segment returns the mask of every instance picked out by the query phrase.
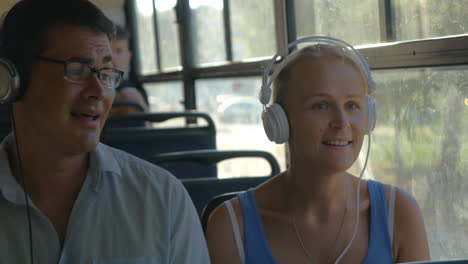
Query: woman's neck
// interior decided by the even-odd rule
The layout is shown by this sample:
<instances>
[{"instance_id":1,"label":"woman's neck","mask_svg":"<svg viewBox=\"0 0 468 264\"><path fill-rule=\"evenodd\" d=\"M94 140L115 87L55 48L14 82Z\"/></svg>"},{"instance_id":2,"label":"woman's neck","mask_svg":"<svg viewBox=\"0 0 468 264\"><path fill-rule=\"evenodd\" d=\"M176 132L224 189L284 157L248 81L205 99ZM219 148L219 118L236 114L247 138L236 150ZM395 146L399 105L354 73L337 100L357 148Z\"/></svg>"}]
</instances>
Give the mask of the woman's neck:
<instances>
[{"instance_id":1,"label":"woman's neck","mask_svg":"<svg viewBox=\"0 0 468 264\"><path fill-rule=\"evenodd\" d=\"M318 170L301 168L297 166L291 166L285 174L283 180L284 194L291 209L301 211L305 214L326 216L331 215L338 211L342 211L345 206L345 209L351 200L352 187L351 180L352 176L345 172L333 173Z\"/></svg>"}]
</instances>

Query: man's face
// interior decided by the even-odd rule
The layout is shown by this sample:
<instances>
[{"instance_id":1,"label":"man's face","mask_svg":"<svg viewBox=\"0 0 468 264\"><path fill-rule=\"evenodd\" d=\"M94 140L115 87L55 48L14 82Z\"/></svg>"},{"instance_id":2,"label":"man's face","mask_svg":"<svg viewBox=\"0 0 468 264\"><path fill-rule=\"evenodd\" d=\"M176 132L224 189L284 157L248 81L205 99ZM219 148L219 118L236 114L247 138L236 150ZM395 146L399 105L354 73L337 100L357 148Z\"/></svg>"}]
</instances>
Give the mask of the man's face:
<instances>
[{"instance_id":1,"label":"man's face","mask_svg":"<svg viewBox=\"0 0 468 264\"><path fill-rule=\"evenodd\" d=\"M125 71L130 62L132 54L131 53L129 49L128 40L124 39L120 40L113 40L111 44L112 50L112 54L114 66L119 69Z\"/></svg>"},{"instance_id":2,"label":"man's face","mask_svg":"<svg viewBox=\"0 0 468 264\"><path fill-rule=\"evenodd\" d=\"M15 104L19 117L31 132L29 136L33 142L38 140L44 142L49 146L66 155L73 155L87 152L95 148L99 141L101 131L114 98L115 93L113 89L105 88L100 84L97 74L93 74L83 83L72 83L64 78L64 66L59 64L46 61L38 60L32 69L31 80L24 98ZM112 67L112 61L110 45L106 34L94 31L88 27L67 25L55 25L47 32L47 47L41 56L53 59L66 61L75 60L86 62L94 68Z\"/></svg>"}]
</instances>

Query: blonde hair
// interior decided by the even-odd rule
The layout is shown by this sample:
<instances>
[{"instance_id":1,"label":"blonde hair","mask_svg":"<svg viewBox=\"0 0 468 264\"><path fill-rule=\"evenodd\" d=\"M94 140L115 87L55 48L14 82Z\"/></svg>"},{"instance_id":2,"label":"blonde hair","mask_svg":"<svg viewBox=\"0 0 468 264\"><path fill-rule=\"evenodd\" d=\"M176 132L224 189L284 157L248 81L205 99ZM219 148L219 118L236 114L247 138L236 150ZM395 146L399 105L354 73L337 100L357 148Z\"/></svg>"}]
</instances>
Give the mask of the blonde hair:
<instances>
[{"instance_id":1,"label":"blonde hair","mask_svg":"<svg viewBox=\"0 0 468 264\"><path fill-rule=\"evenodd\" d=\"M298 51L292 53L287 56L294 56L281 71L273 82L272 86L273 94L272 99L273 103L277 103L281 104L283 101L287 92L287 88L291 75L292 69L301 62L310 59L316 59L324 57L332 57L341 58L342 60L350 63L360 72L364 83L364 88L366 93L371 93L374 91L369 91L369 87L365 67L368 65L362 65L354 52L341 46L321 43L308 46L303 48Z\"/></svg>"}]
</instances>

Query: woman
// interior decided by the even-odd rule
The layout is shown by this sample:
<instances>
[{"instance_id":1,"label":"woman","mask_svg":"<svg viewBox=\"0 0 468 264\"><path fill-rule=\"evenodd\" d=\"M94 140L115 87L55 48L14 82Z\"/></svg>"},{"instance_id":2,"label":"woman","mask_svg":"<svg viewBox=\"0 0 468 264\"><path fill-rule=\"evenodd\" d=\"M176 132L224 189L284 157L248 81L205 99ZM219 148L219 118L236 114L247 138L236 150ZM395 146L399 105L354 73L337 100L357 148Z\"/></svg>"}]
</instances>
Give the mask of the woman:
<instances>
[{"instance_id":1,"label":"woman","mask_svg":"<svg viewBox=\"0 0 468 264\"><path fill-rule=\"evenodd\" d=\"M274 82L273 101L284 109L287 129L286 138L288 143L290 160L288 169L265 183L240 195L217 208L210 217L207 230L207 237L212 263L389 263L430 259L429 250L421 212L415 200L403 190L369 180L360 182L359 178L347 172L356 160L361 149L364 137L372 126L372 98L373 86L367 64L355 50L337 40L316 44L286 57Z\"/></svg>"}]
</instances>

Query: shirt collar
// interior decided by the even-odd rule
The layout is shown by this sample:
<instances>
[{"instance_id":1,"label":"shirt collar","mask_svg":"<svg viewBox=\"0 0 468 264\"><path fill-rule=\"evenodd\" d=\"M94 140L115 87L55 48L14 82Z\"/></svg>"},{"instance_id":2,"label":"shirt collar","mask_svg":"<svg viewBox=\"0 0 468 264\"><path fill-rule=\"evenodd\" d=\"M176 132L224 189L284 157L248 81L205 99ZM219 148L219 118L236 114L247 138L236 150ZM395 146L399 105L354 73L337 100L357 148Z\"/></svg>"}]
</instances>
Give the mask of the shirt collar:
<instances>
[{"instance_id":1,"label":"shirt collar","mask_svg":"<svg viewBox=\"0 0 468 264\"><path fill-rule=\"evenodd\" d=\"M90 163L89 174L93 177L92 186L93 190L97 192L99 189L102 177L111 176L121 176L121 167L115 158L114 154L109 147L101 143L99 143L95 149L90 152Z\"/></svg>"},{"instance_id":2,"label":"shirt collar","mask_svg":"<svg viewBox=\"0 0 468 264\"><path fill-rule=\"evenodd\" d=\"M91 151L90 160L90 167L91 171L96 170L101 173L105 172L115 174L121 176L121 168L116 159L115 158L114 154L111 149L107 146L101 143L99 143L95 149Z\"/></svg>"},{"instance_id":3,"label":"shirt collar","mask_svg":"<svg viewBox=\"0 0 468 264\"><path fill-rule=\"evenodd\" d=\"M12 202L24 204L25 202L23 189L18 183L14 177L11 170L8 157L8 153L10 152L14 137L13 134L10 133L3 141L0 146L0 191L6 199Z\"/></svg>"}]
</instances>

